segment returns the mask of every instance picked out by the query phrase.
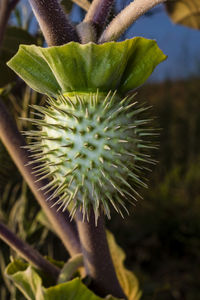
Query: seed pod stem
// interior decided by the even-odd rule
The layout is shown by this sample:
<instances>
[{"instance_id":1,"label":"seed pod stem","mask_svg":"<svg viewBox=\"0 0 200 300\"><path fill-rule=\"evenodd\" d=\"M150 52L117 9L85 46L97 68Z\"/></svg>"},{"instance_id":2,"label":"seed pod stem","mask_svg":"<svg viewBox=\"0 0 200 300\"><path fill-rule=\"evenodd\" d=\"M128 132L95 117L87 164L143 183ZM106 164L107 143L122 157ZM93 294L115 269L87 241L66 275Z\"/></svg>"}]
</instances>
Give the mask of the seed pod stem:
<instances>
[{"instance_id":1,"label":"seed pod stem","mask_svg":"<svg viewBox=\"0 0 200 300\"><path fill-rule=\"evenodd\" d=\"M104 223L104 219L103 215L100 215L97 222L97 226L96 227L95 213L91 210L89 222L86 220L82 221L82 213L77 212L76 217L77 224L81 243L82 247L82 251L84 258L84 263L86 270L87 274L92 277L92 284L91 288L99 295L103 297L107 295L107 294L111 294L116 297L126 299L126 298L121 288L116 275L113 265L107 242Z\"/></svg>"}]
</instances>

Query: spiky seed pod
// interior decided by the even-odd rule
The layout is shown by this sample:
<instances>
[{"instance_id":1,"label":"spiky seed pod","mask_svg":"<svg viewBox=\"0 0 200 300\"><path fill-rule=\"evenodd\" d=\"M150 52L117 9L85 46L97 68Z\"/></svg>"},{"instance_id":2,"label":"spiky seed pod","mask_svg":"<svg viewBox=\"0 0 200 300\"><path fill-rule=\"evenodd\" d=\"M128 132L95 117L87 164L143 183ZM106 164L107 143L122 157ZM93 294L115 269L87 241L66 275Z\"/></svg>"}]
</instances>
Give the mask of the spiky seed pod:
<instances>
[{"instance_id":1,"label":"spiky seed pod","mask_svg":"<svg viewBox=\"0 0 200 300\"><path fill-rule=\"evenodd\" d=\"M101 208L110 219L110 204L122 215L122 206L127 212L126 203L126 199L135 201L138 197L137 186L147 187L138 175L138 172L144 164L153 162L149 155L144 154L144 150L152 149L152 145L143 139L147 135L153 135L153 131L148 129L149 119L139 119L139 114L148 108L138 108L133 96L125 98L122 101L117 94L109 92L108 94L98 93L71 93L60 95L57 99L49 98L47 107L33 106L36 111L39 118L30 120L40 127L40 131L31 131L26 134L35 141L30 145L30 149L33 153L33 164L36 160L41 163L41 167L35 171L39 179L47 177L51 179L50 184L43 188L47 191L54 190L49 200L59 196L59 200L56 202L63 211L72 203L71 214L73 216L77 209L81 209L84 217L89 218L89 212L92 207L97 221Z\"/></svg>"}]
</instances>

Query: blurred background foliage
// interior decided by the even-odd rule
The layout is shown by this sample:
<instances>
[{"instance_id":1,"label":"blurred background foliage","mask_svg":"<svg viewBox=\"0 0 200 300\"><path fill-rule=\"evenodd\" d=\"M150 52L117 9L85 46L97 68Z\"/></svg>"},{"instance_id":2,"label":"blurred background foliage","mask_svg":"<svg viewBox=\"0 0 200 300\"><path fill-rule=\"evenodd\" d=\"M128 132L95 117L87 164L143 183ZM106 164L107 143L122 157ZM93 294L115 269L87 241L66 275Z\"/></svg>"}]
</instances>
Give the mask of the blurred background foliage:
<instances>
[{"instance_id":1,"label":"blurred background foliage","mask_svg":"<svg viewBox=\"0 0 200 300\"><path fill-rule=\"evenodd\" d=\"M150 83L139 89L137 97L138 101L145 101L152 105L157 125L160 129L160 147L156 157L159 162L152 172L149 177L149 189L142 192L144 199L139 201L136 208L130 208L130 216L122 221L120 217L113 214L112 221L107 222L107 227L115 234L117 242L123 247L127 255L126 266L137 274L143 293L142 300L195 300L200 299L200 269L200 184L200 98L199 87L200 77L191 77L186 80L167 81L160 83ZM6 150L0 140L0 220L7 224L18 236L35 247L43 254L47 254L55 259L67 261L66 252L58 238L43 225L42 214L38 205L13 163ZM19 43L43 45L44 41L41 34L38 30L32 31L31 26L33 15L26 10L17 7L11 18L11 26L7 27L0 50L0 93L3 100L15 119L20 130L27 130L29 125L18 118L30 116L29 104L44 103L44 98L33 91L28 87L7 68L5 62L17 51ZM25 299L4 276L4 270L9 261L9 256L16 257L16 254L0 241L0 300ZM177 17L177 3L169 2L167 9L174 21L197 28L196 13L193 21L192 16L194 9L193 3L199 9L199 0L189 1L184 0L179 4L187 8L187 19ZM88 9L89 2L85 0L76 0L84 10ZM72 7L72 3L63 0L62 2L68 14Z\"/></svg>"},{"instance_id":2,"label":"blurred background foliage","mask_svg":"<svg viewBox=\"0 0 200 300\"><path fill-rule=\"evenodd\" d=\"M200 272L199 268L200 258L200 161L200 111L199 78L191 78L186 81L165 82L160 84L150 84L143 87L138 94L138 99L146 99L153 105L157 123L161 126L160 135L160 149L156 158L159 162L152 172L149 182L149 189L143 192L144 198L130 212L130 217L125 220L122 227L117 217L108 224L127 253L127 265L132 267L140 282L144 300L151 299L166 299L195 300L200 299Z\"/></svg>"}]
</instances>

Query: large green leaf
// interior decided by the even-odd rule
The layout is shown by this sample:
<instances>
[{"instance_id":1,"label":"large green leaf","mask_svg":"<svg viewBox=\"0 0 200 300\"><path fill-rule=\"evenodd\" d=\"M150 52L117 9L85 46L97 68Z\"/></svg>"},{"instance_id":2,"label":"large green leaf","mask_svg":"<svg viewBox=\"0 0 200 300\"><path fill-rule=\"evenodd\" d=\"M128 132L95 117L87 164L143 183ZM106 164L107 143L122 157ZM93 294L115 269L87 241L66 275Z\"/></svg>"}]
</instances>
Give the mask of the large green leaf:
<instances>
[{"instance_id":1,"label":"large green leaf","mask_svg":"<svg viewBox=\"0 0 200 300\"><path fill-rule=\"evenodd\" d=\"M62 93L76 91L96 91L98 89L105 92L116 89L120 92L124 93L139 86L145 82L152 72L157 64L164 60L166 57L154 41L139 37L121 42L111 42L99 45L93 43L83 44L72 42L65 45L46 48L31 46L21 46L18 52L7 64L34 89L37 91L45 94L56 95L62 90Z\"/></svg>"},{"instance_id":2,"label":"large green leaf","mask_svg":"<svg viewBox=\"0 0 200 300\"><path fill-rule=\"evenodd\" d=\"M171 0L166 3L166 8L169 15L173 21L173 22L190 27L191 27L195 29L200 29L200 0Z\"/></svg>"},{"instance_id":3,"label":"large green leaf","mask_svg":"<svg viewBox=\"0 0 200 300\"><path fill-rule=\"evenodd\" d=\"M45 288L42 284L42 280L40 276L35 269L31 266L19 260L14 260L16 261L11 262L6 269L6 273L7 275L21 291L27 299L32 300L101 300L104 298L99 297L87 288L78 277L70 281L64 283L58 284L49 288ZM106 299L109 300L116 300L118 299L111 296L107 296Z\"/></svg>"},{"instance_id":4,"label":"large green leaf","mask_svg":"<svg viewBox=\"0 0 200 300\"><path fill-rule=\"evenodd\" d=\"M139 300L141 297L141 292L139 288L139 284L137 279L133 273L125 268L124 263L125 257L126 257L124 252L117 244L113 235L113 234L108 231L107 232L107 237L110 251L113 262L117 275L119 281L124 292L128 299L129 300Z\"/></svg>"},{"instance_id":5,"label":"large green leaf","mask_svg":"<svg viewBox=\"0 0 200 300\"><path fill-rule=\"evenodd\" d=\"M0 49L0 87L4 86L5 85L14 80L16 76L14 72L9 69L6 64L7 61L15 54L18 49L19 45L23 43L28 44L32 44L36 41L35 40L28 32L20 28L14 27L8 27L5 32L3 42L2 40L2 45Z\"/></svg>"}]
</instances>

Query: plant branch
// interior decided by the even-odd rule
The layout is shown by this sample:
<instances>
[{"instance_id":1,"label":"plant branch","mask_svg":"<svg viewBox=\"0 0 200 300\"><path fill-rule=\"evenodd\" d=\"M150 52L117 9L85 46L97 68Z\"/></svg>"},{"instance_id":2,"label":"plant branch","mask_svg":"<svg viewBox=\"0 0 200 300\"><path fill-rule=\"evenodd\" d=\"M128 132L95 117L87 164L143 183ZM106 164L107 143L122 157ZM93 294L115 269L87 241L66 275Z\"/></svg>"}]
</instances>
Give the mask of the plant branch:
<instances>
[{"instance_id":1,"label":"plant branch","mask_svg":"<svg viewBox=\"0 0 200 300\"><path fill-rule=\"evenodd\" d=\"M114 18L105 30L101 36L98 43L102 43L117 40L126 30L133 23L142 15L157 5L166 1L167 0L134 0Z\"/></svg>"},{"instance_id":2,"label":"plant branch","mask_svg":"<svg viewBox=\"0 0 200 300\"><path fill-rule=\"evenodd\" d=\"M18 238L14 233L9 230L7 226L0 222L0 238L14 250L23 258L31 264L32 264L46 274L51 275L49 276L53 279L54 283L57 281L59 274L60 271L58 267L55 266L47 260L42 257L39 252L34 249L29 245L23 241Z\"/></svg>"},{"instance_id":3,"label":"plant branch","mask_svg":"<svg viewBox=\"0 0 200 300\"><path fill-rule=\"evenodd\" d=\"M99 34L103 28L110 13L114 2L114 0L93 0L83 22L88 23L89 23L96 28L97 34Z\"/></svg>"},{"instance_id":4,"label":"plant branch","mask_svg":"<svg viewBox=\"0 0 200 300\"><path fill-rule=\"evenodd\" d=\"M0 5L0 47L3 40L4 34L9 18L12 11L15 7L19 1L20 0L11 0L13 1L5 0L1 0Z\"/></svg>"},{"instance_id":5,"label":"plant branch","mask_svg":"<svg viewBox=\"0 0 200 300\"><path fill-rule=\"evenodd\" d=\"M82 248L82 252L84 257L84 265L87 273L92 279L92 284L91 288L99 295L103 297L109 294L119 298L126 298L123 292L116 275L111 256L109 250L105 230L104 221L104 217L102 214L98 219L98 223L95 227L95 216L92 210L90 214L89 223L87 220L83 221L82 220L83 217L81 212L78 212L76 216L77 220L77 224Z\"/></svg>"},{"instance_id":6,"label":"plant branch","mask_svg":"<svg viewBox=\"0 0 200 300\"><path fill-rule=\"evenodd\" d=\"M74 223L70 222L69 216L67 216L61 212L57 211L57 207L51 207L52 203L47 202L46 200L50 195L44 195L44 192L40 189L48 183L43 180L35 182L39 178L32 174L34 165L27 165L29 161L29 154L27 150L23 148L26 145L24 140L2 102L0 100L0 138L4 144L13 160L32 191L37 200L43 209L49 220L68 251L72 255L80 253L80 245L76 228Z\"/></svg>"},{"instance_id":7,"label":"plant branch","mask_svg":"<svg viewBox=\"0 0 200 300\"><path fill-rule=\"evenodd\" d=\"M79 41L77 33L75 29L69 21L63 10L57 0L50 0L46 1L42 0L29 0L34 13L37 19L46 41L49 46L58 45L62 45L71 41Z\"/></svg>"}]
</instances>

